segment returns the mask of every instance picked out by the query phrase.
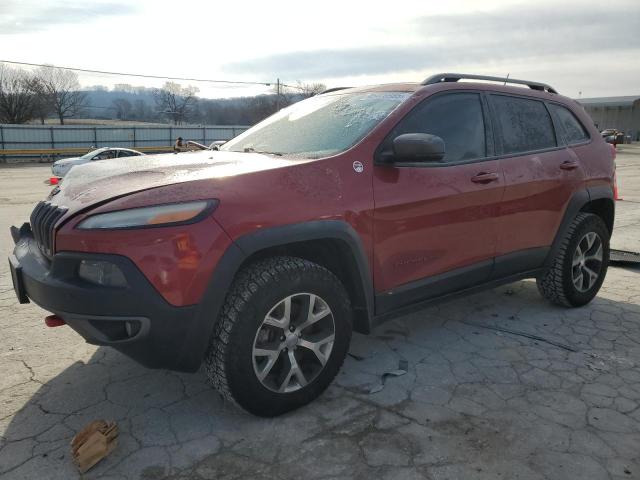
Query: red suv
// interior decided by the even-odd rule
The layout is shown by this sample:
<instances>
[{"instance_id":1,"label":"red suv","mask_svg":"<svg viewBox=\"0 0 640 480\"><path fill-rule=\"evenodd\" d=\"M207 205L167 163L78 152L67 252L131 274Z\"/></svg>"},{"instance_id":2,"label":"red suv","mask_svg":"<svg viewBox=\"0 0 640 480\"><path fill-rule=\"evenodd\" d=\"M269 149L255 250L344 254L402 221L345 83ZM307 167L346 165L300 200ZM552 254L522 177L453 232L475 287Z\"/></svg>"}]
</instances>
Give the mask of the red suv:
<instances>
[{"instance_id":1,"label":"red suv","mask_svg":"<svg viewBox=\"0 0 640 480\"><path fill-rule=\"evenodd\" d=\"M19 302L33 301L54 314L48 323L66 323L92 344L111 346L146 366L195 372L204 360L207 376L224 395L256 415L273 416L310 402L326 388L343 364L353 330L367 334L380 321L440 299L525 278L536 278L541 295L557 304L574 308L588 303L599 290L607 270L614 215L614 154L582 107L543 84L498 78L442 73L419 83L332 90L284 109L214 151L148 156L132 163L104 161L74 168L60 187L34 209L29 223L11 229L16 245L10 262Z\"/></svg>"}]
</instances>

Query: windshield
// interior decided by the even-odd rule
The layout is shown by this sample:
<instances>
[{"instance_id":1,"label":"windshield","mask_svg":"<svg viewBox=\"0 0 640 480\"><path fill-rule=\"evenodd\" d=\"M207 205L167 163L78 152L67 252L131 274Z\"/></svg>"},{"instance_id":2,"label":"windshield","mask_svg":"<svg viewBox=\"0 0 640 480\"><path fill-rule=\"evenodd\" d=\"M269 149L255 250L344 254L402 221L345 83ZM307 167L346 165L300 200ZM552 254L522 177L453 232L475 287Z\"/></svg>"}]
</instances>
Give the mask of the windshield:
<instances>
[{"instance_id":1,"label":"windshield","mask_svg":"<svg viewBox=\"0 0 640 480\"><path fill-rule=\"evenodd\" d=\"M97 154L107 149L104 148L99 149L95 150L89 152L79 158L86 159L90 159L92 158Z\"/></svg>"},{"instance_id":2,"label":"windshield","mask_svg":"<svg viewBox=\"0 0 640 480\"><path fill-rule=\"evenodd\" d=\"M382 92L342 93L321 95L298 102L280 111L223 145L220 149L225 151L270 153L278 155L296 155L309 158L317 158L333 155L349 148L359 141L411 94L402 92Z\"/></svg>"}]
</instances>

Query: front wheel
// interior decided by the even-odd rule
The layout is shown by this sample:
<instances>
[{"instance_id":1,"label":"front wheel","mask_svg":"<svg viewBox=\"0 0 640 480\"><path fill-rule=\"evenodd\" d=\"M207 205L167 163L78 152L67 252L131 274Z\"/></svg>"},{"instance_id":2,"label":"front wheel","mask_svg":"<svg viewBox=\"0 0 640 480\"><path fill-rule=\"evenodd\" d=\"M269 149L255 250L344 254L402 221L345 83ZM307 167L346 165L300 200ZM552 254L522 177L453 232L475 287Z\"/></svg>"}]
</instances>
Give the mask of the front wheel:
<instances>
[{"instance_id":1,"label":"front wheel","mask_svg":"<svg viewBox=\"0 0 640 480\"><path fill-rule=\"evenodd\" d=\"M537 279L537 285L540 292L546 299L556 304L569 307L578 307L586 304L592 300L598 292L605 278L609 261L609 244L610 234L602 219L598 216L586 213L581 213L576 216L569 229L551 266L543 276Z\"/></svg>"},{"instance_id":2,"label":"front wheel","mask_svg":"<svg viewBox=\"0 0 640 480\"><path fill-rule=\"evenodd\" d=\"M276 257L260 261L246 268L238 275L227 297L205 360L206 373L213 384L226 398L233 400L251 413L262 416L275 416L299 407L313 400L323 392L338 372L346 356L351 336L351 311L346 291L338 278L324 267L302 259L290 257Z\"/></svg>"}]
</instances>

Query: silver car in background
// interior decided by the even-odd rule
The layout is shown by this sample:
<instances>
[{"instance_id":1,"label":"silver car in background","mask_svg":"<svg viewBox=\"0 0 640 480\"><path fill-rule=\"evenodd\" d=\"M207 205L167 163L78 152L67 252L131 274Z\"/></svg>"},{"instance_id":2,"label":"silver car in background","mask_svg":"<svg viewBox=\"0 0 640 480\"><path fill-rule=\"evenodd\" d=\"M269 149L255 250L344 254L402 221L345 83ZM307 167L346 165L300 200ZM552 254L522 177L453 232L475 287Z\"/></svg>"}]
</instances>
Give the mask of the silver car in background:
<instances>
[{"instance_id":1,"label":"silver car in background","mask_svg":"<svg viewBox=\"0 0 640 480\"><path fill-rule=\"evenodd\" d=\"M135 150L124 148L113 148L105 147L91 151L80 157L68 158L56 161L52 165L52 172L55 177L64 177L72 167L93 161L109 159L131 157L144 155L143 153Z\"/></svg>"}]
</instances>

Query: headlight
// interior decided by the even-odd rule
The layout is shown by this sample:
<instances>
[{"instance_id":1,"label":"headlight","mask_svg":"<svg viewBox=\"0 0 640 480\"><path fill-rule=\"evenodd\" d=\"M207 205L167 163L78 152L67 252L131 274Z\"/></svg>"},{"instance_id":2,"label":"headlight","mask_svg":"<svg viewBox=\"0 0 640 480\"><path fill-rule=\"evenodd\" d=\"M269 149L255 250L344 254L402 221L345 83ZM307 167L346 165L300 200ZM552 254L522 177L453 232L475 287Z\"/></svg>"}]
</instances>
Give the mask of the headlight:
<instances>
[{"instance_id":1,"label":"headlight","mask_svg":"<svg viewBox=\"0 0 640 480\"><path fill-rule=\"evenodd\" d=\"M217 200L205 200L182 203L169 204L147 207L136 208L93 215L79 223L76 228L81 229L121 229L168 226L182 224L194 223L209 215L218 204Z\"/></svg>"}]
</instances>

